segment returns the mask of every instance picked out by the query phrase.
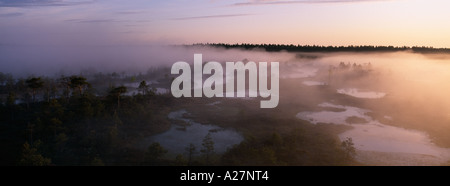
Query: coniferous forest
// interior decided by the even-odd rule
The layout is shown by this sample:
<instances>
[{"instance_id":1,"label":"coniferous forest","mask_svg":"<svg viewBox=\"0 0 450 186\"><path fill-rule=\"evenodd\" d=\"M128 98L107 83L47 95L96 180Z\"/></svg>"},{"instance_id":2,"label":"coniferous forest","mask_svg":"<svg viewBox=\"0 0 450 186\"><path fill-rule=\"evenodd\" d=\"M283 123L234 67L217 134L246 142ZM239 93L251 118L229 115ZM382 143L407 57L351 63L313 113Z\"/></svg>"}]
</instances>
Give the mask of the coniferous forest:
<instances>
[{"instance_id":1,"label":"coniferous forest","mask_svg":"<svg viewBox=\"0 0 450 186\"><path fill-rule=\"evenodd\" d=\"M0 143L3 149L0 159L0 165L44 166L49 165L91 165L95 166L108 165L346 165L353 164L352 157L347 155L355 150L345 149L336 137L336 127L312 126L294 118L287 119L281 114L277 116L266 116L245 103L234 101L227 102L227 109L236 110L236 118L231 120L221 111L208 113L205 104L210 99L194 98L176 99L169 93L157 93L155 88L143 79L158 79L160 85L170 83L173 78L153 70L147 74L132 76L116 73L105 74L101 73L85 75L62 76L57 78L39 77L15 78L9 74L1 74L0 91L1 96L0 115L1 138ZM198 112L192 119L202 123L215 123L225 128L232 128L242 132L244 139L241 143L236 144L223 153L216 153L214 142L210 135L205 137L201 146L187 145L185 152L177 154L169 153L160 143L151 143L142 148L141 142L147 137L167 131L176 121L167 117L168 113L181 108L193 109L193 113ZM122 86L131 81L135 86Z\"/></svg>"}]
</instances>

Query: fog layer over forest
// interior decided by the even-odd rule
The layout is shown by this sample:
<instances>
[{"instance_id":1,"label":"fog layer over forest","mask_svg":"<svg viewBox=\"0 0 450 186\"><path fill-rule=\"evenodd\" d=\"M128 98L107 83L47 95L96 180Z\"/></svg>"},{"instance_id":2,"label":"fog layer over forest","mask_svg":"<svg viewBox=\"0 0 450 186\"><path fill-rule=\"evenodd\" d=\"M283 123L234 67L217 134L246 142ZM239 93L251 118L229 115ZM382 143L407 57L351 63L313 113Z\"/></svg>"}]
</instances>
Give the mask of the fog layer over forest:
<instances>
[{"instance_id":1,"label":"fog layer over forest","mask_svg":"<svg viewBox=\"0 0 450 186\"><path fill-rule=\"evenodd\" d=\"M446 163L450 158L450 138L446 133L450 128L450 100L448 96L450 85L448 81L450 77L450 54L422 54L411 52L333 52L323 53L267 52L263 49L242 50L203 46L104 46L72 47L0 46L0 72L11 74L15 77L44 76L57 78L63 75L81 74L87 76L99 73L122 73L132 76L142 73L147 73L150 68L158 69L171 78L176 77L170 74L170 66L177 61L186 61L192 65L194 54L203 54L203 62L216 61L221 63L242 61L267 62L280 62L280 102L277 108L265 110L255 106L252 112L264 114L268 117L275 115L304 122L308 125L341 125L348 126L345 132L339 132L338 137L342 141L352 137L356 150L355 160L368 164L433 165ZM221 98L207 103L211 107L223 109L228 102L234 103L231 98ZM158 88L170 89L170 83L160 83ZM252 100L244 99L242 104L252 105ZM233 125L220 124L221 127L233 128ZM146 80L157 82L161 77ZM240 117L240 113L231 116L236 118ZM252 120L245 123L259 123ZM172 107L172 111L178 111Z\"/></svg>"}]
</instances>

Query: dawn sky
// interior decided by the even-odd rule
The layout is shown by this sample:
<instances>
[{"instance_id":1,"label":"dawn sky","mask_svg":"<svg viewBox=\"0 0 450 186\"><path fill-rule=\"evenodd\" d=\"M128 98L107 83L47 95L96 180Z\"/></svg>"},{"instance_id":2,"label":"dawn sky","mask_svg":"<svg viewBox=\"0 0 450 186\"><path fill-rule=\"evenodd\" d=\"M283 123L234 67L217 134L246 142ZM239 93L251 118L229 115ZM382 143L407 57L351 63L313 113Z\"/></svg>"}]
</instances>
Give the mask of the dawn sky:
<instances>
[{"instance_id":1,"label":"dawn sky","mask_svg":"<svg viewBox=\"0 0 450 186\"><path fill-rule=\"evenodd\" d=\"M259 43L337 45L377 45L450 47L450 1L444 0L325 0L321 1L305 0L293 1L271 0L146 0L0 0L0 45L28 45L32 46L49 45L53 46L66 45L135 45L211 43Z\"/></svg>"}]
</instances>

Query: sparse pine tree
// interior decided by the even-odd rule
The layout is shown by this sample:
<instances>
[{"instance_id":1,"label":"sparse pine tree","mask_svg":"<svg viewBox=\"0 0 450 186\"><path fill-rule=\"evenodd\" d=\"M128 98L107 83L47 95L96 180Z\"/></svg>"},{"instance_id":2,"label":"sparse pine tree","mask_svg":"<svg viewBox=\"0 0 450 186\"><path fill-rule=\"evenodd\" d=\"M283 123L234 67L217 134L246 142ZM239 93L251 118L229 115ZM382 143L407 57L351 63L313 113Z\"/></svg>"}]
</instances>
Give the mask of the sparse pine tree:
<instances>
[{"instance_id":1,"label":"sparse pine tree","mask_svg":"<svg viewBox=\"0 0 450 186\"><path fill-rule=\"evenodd\" d=\"M185 148L187 149L185 149L188 155L188 165L191 165L192 163L192 159L194 155L196 152L196 148L194 144L190 143L188 147Z\"/></svg>"},{"instance_id":2,"label":"sparse pine tree","mask_svg":"<svg viewBox=\"0 0 450 186\"><path fill-rule=\"evenodd\" d=\"M345 152L346 156L347 159L351 159L356 153L356 148L355 150L354 144L352 140L352 138L347 137L346 140L342 141L341 145L343 148Z\"/></svg>"},{"instance_id":3,"label":"sparse pine tree","mask_svg":"<svg viewBox=\"0 0 450 186\"><path fill-rule=\"evenodd\" d=\"M119 110L120 106L120 96L125 93L127 92L127 88L124 86L119 86L121 87L114 88L110 91L110 95L117 98L117 107Z\"/></svg>"},{"instance_id":4,"label":"sparse pine tree","mask_svg":"<svg viewBox=\"0 0 450 186\"><path fill-rule=\"evenodd\" d=\"M147 83L145 82L147 81L142 81L139 86L138 89L142 94L142 95L146 95L148 93L149 89L149 87Z\"/></svg>"},{"instance_id":5,"label":"sparse pine tree","mask_svg":"<svg viewBox=\"0 0 450 186\"><path fill-rule=\"evenodd\" d=\"M43 80L39 77L38 78L34 77L32 78L30 78L26 80L26 83L28 87L32 90L32 101L35 102L35 97L38 90L42 88L44 84Z\"/></svg>"},{"instance_id":6,"label":"sparse pine tree","mask_svg":"<svg viewBox=\"0 0 450 186\"><path fill-rule=\"evenodd\" d=\"M79 76L71 76L70 79L70 85L72 89L78 89L79 93L79 95L82 95L84 87L89 86L89 83L87 82L85 77Z\"/></svg>"},{"instance_id":7,"label":"sparse pine tree","mask_svg":"<svg viewBox=\"0 0 450 186\"><path fill-rule=\"evenodd\" d=\"M205 157L206 163L211 163L211 157L214 153L214 142L211 136L211 133L208 133L204 138L202 143L203 149L200 151L205 154Z\"/></svg>"}]
</instances>

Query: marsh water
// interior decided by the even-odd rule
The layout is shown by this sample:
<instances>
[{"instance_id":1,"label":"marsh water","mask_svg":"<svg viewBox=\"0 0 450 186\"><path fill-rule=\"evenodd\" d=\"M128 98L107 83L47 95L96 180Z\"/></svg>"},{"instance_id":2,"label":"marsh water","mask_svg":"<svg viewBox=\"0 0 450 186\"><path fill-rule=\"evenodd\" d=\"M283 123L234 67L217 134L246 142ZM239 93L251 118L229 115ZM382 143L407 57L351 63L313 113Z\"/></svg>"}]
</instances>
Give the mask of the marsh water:
<instances>
[{"instance_id":1,"label":"marsh water","mask_svg":"<svg viewBox=\"0 0 450 186\"><path fill-rule=\"evenodd\" d=\"M450 157L450 150L445 148L441 148L432 143L428 135L423 132L396 127L383 124L367 115L370 110L363 109L349 106L336 105L329 103L322 103L318 107L328 108L343 109L339 111L300 112L295 116L301 119L306 120L314 124L324 123L325 124L334 124L351 126L353 128L339 135L339 137L342 140L349 138L353 139L356 149L359 151L356 159L368 163L396 164L409 165L425 165L445 163ZM348 121L352 118L360 118L355 122ZM385 153L385 156L376 155L377 152ZM371 154L367 152L375 152ZM422 160L426 157L427 160ZM411 159L404 159L408 157Z\"/></svg>"},{"instance_id":2,"label":"marsh water","mask_svg":"<svg viewBox=\"0 0 450 186\"><path fill-rule=\"evenodd\" d=\"M376 165L440 165L450 161L450 149L436 145L435 141L440 133L428 133L433 131L445 130L450 124L450 101L446 97L446 92L450 92L450 86L447 81L450 77L446 72L450 69L449 56L440 57L409 53L404 53L360 54L356 53L318 54L318 58L308 59L300 59L293 57L280 62L280 98L298 103L297 106L288 107L291 111L296 109L297 113L293 116L313 125L327 124L348 126L350 129L337 135L341 141L352 137L356 151L355 159L363 164ZM178 110L170 113L168 117L174 121L178 120L188 124L182 126L172 123L172 127L164 133L149 137L145 140L147 145L151 142L158 142L172 153L184 153L187 146L191 143L200 149L203 138L210 132L215 143L216 152L225 152L227 148L239 143L244 139L240 133L232 129L226 129L210 124L197 123L187 117L189 113L185 110ZM224 98L222 101L205 104L211 106L219 107L232 98ZM241 102L251 101L247 90ZM229 80L225 79L224 84Z\"/></svg>"},{"instance_id":3,"label":"marsh water","mask_svg":"<svg viewBox=\"0 0 450 186\"><path fill-rule=\"evenodd\" d=\"M331 86L336 90L336 95L320 97L321 103L317 104L312 111L304 110L297 113L295 117L313 124L331 124L348 126L352 128L338 135L341 140L352 138L357 152L355 159L363 163L375 165L441 165L450 160L450 149L439 147L433 142L433 138L427 132L406 127L411 124L404 122L418 120L425 115L447 119L448 107L438 102L448 103L448 99L443 95L443 91L449 90L449 86L444 83L449 74L444 75L444 71L449 69L449 57L435 58L426 57L416 54L399 54L396 58L390 54L378 56L365 54L367 55L339 55L320 60L325 64L305 80L301 80L302 84L307 87ZM434 119L428 119L426 123L417 124L413 126L423 126L446 127L445 121ZM362 63L350 63L341 62L348 59L360 61ZM374 118L372 113L384 113L384 115ZM398 107L397 110L388 107Z\"/></svg>"},{"instance_id":4,"label":"marsh water","mask_svg":"<svg viewBox=\"0 0 450 186\"><path fill-rule=\"evenodd\" d=\"M243 139L241 134L233 130L226 129L210 124L204 124L198 123L190 119L183 117L190 114L185 110L180 110L169 113L168 118L172 120L173 122L170 129L160 134L146 138L143 143L144 148L153 142L157 142L171 153L176 154L182 154L186 152L186 147L193 143L198 151L203 148L202 143L205 136L210 133L212 138L214 142L214 149L216 153L223 153L229 148L236 144L239 144ZM175 124L180 122L179 121L183 122L183 124Z\"/></svg>"}]
</instances>

